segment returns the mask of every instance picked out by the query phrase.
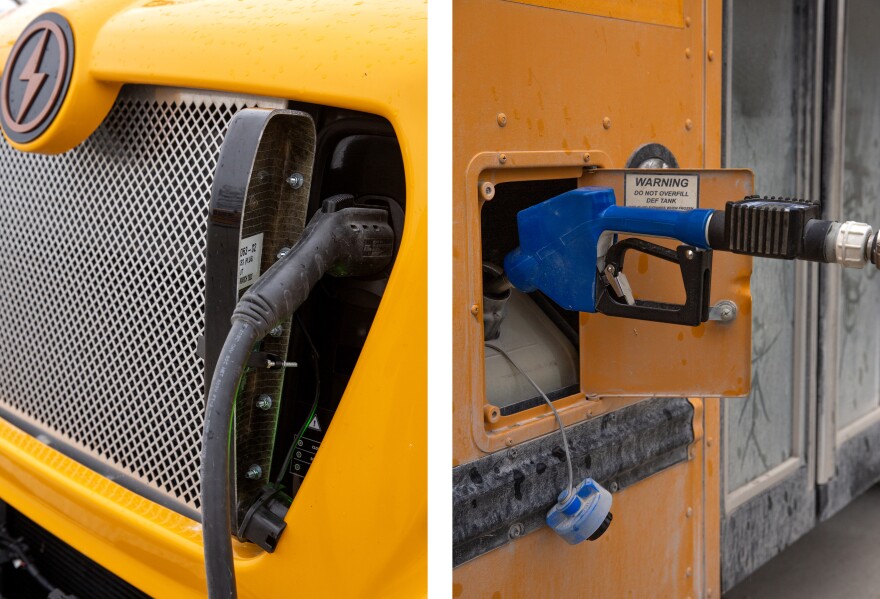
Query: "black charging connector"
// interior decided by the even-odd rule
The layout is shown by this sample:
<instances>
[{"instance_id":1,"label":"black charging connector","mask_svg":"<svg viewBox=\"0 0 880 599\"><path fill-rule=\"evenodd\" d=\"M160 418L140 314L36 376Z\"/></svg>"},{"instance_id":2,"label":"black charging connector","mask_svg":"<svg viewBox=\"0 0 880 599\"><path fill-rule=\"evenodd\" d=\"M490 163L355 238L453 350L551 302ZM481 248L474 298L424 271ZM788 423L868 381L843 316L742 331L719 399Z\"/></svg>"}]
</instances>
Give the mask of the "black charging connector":
<instances>
[{"instance_id":1,"label":"black charging connector","mask_svg":"<svg viewBox=\"0 0 880 599\"><path fill-rule=\"evenodd\" d=\"M341 277L373 275L386 269L394 258L395 236L388 209L356 205L354 196L343 194L324 200L322 207L309 222L300 239L292 249L262 275L242 296L231 317L232 323L214 372L207 400L201 455L201 490L202 522L209 598L236 597L231 538L232 506L230 499L229 464L229 444L230 424L237 387L255 345L275 327L292 316L324 274Z\"/></svg>"}]
</instances>

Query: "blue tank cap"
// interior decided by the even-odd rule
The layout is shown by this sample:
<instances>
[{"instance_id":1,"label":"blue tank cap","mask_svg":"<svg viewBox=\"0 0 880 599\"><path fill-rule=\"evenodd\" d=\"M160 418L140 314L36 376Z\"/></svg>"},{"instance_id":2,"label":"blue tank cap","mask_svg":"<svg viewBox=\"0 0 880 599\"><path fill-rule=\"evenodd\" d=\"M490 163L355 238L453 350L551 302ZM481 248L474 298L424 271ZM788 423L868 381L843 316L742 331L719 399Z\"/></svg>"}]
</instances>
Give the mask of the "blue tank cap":
<instances>
[{"instance_id":1,"label":"blue tank cap","mask_svg":"<svg viewBox=\"0 0 880 599\"><path fill-rule=\"evenodd\" d=\"M595 540L604 533L611 521L610 511L612 503L612 494L591 478L585 478L575 489L573 494L569 498L567 489L561 492L557 503L549 511L546 518L547 524L568 543L573 545L578 544L586 540Z\"/></svg>"}]
</instances>

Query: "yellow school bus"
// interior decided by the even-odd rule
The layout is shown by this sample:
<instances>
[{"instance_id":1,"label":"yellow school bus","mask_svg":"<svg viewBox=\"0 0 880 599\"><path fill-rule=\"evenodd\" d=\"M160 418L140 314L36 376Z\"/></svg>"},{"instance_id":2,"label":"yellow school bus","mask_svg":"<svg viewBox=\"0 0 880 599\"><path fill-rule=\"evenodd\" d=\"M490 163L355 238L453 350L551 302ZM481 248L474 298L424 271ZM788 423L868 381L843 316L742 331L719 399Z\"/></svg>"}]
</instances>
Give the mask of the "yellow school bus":
<instances>
[{"instance_id":1,"label":"yellow school bus","mask_svg":"<svg viewBox=\"0 0 880 599\"><path fill-rule=\"evenodd\" d=\"M453 7L453 271L453 597L719 597L880 479L872 449L880 439L876 320L871 309L880 294L876 274L801 261L772 260L719 251L689 276L684 264L707 257L687 240L654 229L637 230L609 217L608 233L655 235L652 239L584 238L599 225L582 214L601 196L609 213L669 202L672 209L734 210L753 193L829 220L877 222L877 61L880 51L871 28L879 13L872 2L787 2L528 0L457 0ZM589 476L605 490L612 517L596 519L578 544L570 545L551 528L573 485ZM857 267L877 261L876 230L861 223Z\"/></svg>"},{"instance_id":2,"label":"yellow school bus","mask_svg":"<svg viewBox=\"0 0 880 599\"><path fill-rule=\"evenodd\" d=\"M43 596L50 590L81 597L198 597L206 594L200 454L208 388L236 301L258 287L269 268L302 249L316 215L357 207L381 218L386 262L360 277L338 270L311 281L295 313L286 313L249 351L245 372L235 390L227 451L221 450L228 496L214 499L229 519L218 543L231 543L238 596L423 596L427 593L426 402L426 10L423 2L289 2L54 0L29 2L0 15L0 63L3 67L0 157L0 237L7 273L1 287L0 368L0 595Z\"/></svg>"}]
</instances>

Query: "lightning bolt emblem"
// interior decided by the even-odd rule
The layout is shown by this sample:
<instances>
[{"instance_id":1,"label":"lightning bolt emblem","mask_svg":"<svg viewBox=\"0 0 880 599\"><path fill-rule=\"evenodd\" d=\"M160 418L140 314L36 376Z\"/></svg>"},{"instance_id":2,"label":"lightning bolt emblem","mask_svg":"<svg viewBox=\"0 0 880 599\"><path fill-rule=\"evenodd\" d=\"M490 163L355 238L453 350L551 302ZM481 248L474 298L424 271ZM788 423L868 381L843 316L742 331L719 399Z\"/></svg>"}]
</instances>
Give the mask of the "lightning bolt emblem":
<instances>
[{"instance_id":1,"label":"lightning bolt emblem","mask_svg":"<svg viewBox=\"0 0 880 599\"><path fill-rule=\"evenodd\" d=\"M27 82L27 86L24 93L21 106L18 114L16 118L16 123L21 123L34 101L37 95L48 77L48 74L39 71L50 33L48 30L44 30L42 36L27 62L19 77L21 81Z\"/></svg>"}]
</instances>

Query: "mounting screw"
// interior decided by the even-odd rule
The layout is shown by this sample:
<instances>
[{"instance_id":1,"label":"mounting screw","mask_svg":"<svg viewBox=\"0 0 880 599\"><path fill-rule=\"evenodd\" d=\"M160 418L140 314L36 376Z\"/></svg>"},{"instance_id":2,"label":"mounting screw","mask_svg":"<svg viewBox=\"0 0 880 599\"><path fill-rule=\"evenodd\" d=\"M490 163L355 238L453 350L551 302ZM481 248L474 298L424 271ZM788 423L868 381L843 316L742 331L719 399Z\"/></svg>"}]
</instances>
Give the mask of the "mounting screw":
<instances>
[{"instance_id":1,"label":"mounting screw","mask_svg":"<svg viewBox=\"0 0 880 599\"><path fill-rule=\"evenodd\" d=\"M584 163L588 163L591 161L591 157L590 153L584 153L583 155L583 159Z\"/></svg>"},{"instance_id":2,"label":"mounting screw","mask_svg":"<svg viewBox=\"0 0 880 599\"><path fill-rule=\"evenodd\" d=\"M470 308L470 312L473 316L477 316L479 313L479 305L477 304L473 304Z\"/></svg>"},{"instance_id":3,"label":"mounting screw","mask_svg":"<svg viewBox=\"0 0 880 599\"><path fill-rule=\"evenodd\" d=\"M507 117L505 113L498 113L496 117L496 120L499 127L504 127L507 123Z\"/></svg>"},{"instance_id":4,"label":"mounting screw","mask_svg":"<svg viewBox=\"0 0 880 599\"><path fill-rule=\"evenodd\" d=\"M480 194L483 199L488 201L493 199L495 194L495 186L491 182L485 181L480 183Z\"/></svg>"},{"instance_id":5,"label":"mounting screw","mask_svg":"<svg viewBox=\"0 0 880 599\"><path fill-rule=\"evenodd\" d=\"M690 58L692 53L690 48L686 48L685 50L685 54L686 58Z\"/></svg>"},{"instance_id":6,"label":"mounting screw","mask_svg":"<svg viewBox=\"0 0 880 599\"><path fill-rule=\"evenodd\" d=\"M519 537L524 534L524 525L518 522L511 525L508 532L509 539L514 539Z\"/></svg>"},{"instance_id":7,"label":"mounting screw","mask_svg":"<svg viewBox=\"0 0 880 599\"><path fill-rule=\"evenodd\" d=\"M603 118L602 123L603 126L606 130L611 128L612 123L610 118L606 116L606 117Z\"/></svg>"},{"instance_id":8,"label":"mounting screw","mask_svg":"<svg viewBox=\"0 0 880 599\"><path fill-rule=\"evenodd\" d=\"M271 397L267 394L260 394L257 399L255 403L256 407L262 410L267 410L271 408L273 402Z\"/></svg>"},{"instance_id":9,"label":"mounting screw","mask_svg":"<svg viewBox=\"0 0 880 599\"><path fill-rule=\"evenodd\" d=\"M278 251L277 256L279 260L281 259L290 252L291 248L287 247L283 247Z\"/></svg>"},{"instance_id":10,"label":"mounting screw","mask_svg":"<svg viewBox=\"0 0 880 599\"><path fill-rule=\"evenodd\" d=\"M262 468L256 464L252 464L248 469L246 473L246 478L253 480L258 479L262 476Z\"/></svg>"},{"instance_id":11,"label":"mounting screw","mask_svg":"<svg viewBox=\"0 0 880 599\"><path fill-rule=\"evenodd\" d=\"M283 328L281 325L277 325L272 329L270 330L269 335L273 337L280 337L283 333Z\"/></svg>"},{"instance_id":12,"label":"mounting screw","mask_svg":"<svg viewBox=\"0 0 880 599\"><path fill-rule=\"evenodd\" d=\"M506 442L507 445L510 446L514 445L514 440L512 437L508 437L505 442Z\"/></svg>"},{"instance_id":13,"label":"mounting screw","mask_svg":"<svg viewBox=\"0 0 880 599\"><path fill-rule=\"evenodd\" d=\"M612 481L609 486L609 490L613 493L618 491L619 487L618 483L616 481Z\"/></svg>"},{"instance_id":14,"label":"mounting screw","mask_svg":"<svg viewBox=\"0 0 880 599\"><path fill-rule=\"evenodd\" d=\"M685 252L685 256L687 260L692 260L694 257L694 252L691 250L686 250Z\"/></svg>"},{"instance_id":15,"label":"mounting screw","mask_svg":"<svg viewBox=\"0 0 880 599\"><path fill-rule=\"evenodd\" d=\"M691 119L686 119L685 124L685 126L686 130L690 131L692 129L693 125L693 123Z\"/></svg>"},{"instance_id":16,"label":"mounting screw","mask_svg":"<svg viewBox=\"0 0 880 599\"><path fill-rule=\"evenodd\" d=\"M303 186L304 182L304 177L301 173L295 172L289 176L286 180L289 185L294 189L299 189Z\"/></svg>"},{"instance_id":17,"label":"mounting screw","mask_svg":"<svg viewBox=\"0 0 880 599\"><path fill-rule=\"evenodd\" d=\"M710 62L714 60L714 55L715 57L714 51L710 50L709 50L707 54L707 57Z\"/></svg>"},{"instance_id":18,"label":"mounting screw","mask_svg":"<svg viewBox=\"0 0 880 599\"><path fill-rule=\"evenodd\" d=\"M500 153L498 157L499 163L504 164L507 162L507 155L503 153Z\"/></svg>"},{"instance_id":19,"label":"mounting screw","mask_svg":"<svg viewBox=\"0 0 880 599\"><path fill-rule=\"evenodd\" d=\"M486 422L490 423L494 423L498 421L500 417L500 411L498 407L490 404L487 404L484 408L484 418Z\"/></svg>"}]
</instances>

